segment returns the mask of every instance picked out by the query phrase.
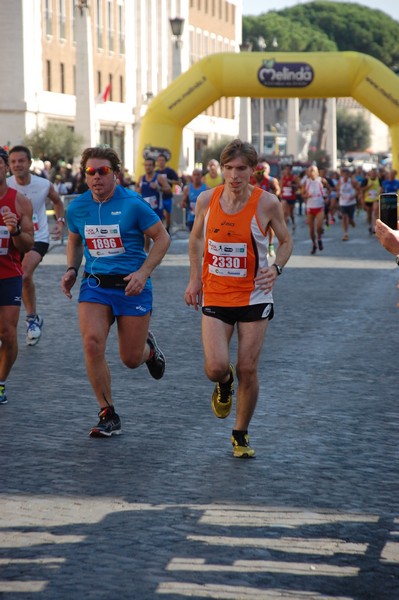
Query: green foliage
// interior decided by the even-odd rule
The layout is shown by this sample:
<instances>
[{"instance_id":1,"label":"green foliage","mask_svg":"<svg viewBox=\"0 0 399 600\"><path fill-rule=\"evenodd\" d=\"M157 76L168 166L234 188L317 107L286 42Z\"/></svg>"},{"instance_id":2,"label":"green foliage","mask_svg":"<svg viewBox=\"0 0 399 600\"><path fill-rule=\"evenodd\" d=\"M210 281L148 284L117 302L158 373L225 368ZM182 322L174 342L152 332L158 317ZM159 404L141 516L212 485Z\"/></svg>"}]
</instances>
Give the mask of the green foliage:
<instances>
[{"instance_id":1,"label":"green foliage","mask_svg":"<svg viewBox=\"0 0 399 600\"><path fill-rule=\"evenodd\" d=\"M399 23L381 11L348 2L337 2L322 0L316 0L277 11L272 11L256 17L252 16L243 17L243 40L252 41L254 51L259 49L257 41L261 35L267 43L266 51L272 51L271 40L277 38L279 51L299 52L316 51L354 51L371 55L391 68L399 66Z\"/></svg>"},{"instance_id":2,"label":"green foliage","mask_svg":"<svg viewBox=\"0 0 399 600\"><path fill-rule=\"evenodd\" d=\"M330 157L325 150L321 149L310 149L308 153L308 161L311 163L315 163L319 169L322 168L326 168L330 167Z\"/></svg>"},{"instance_id":3,"label":"green foliage","mask_svg":"<svg viewBox=\"0 0 399 600\"><path fill-rule=\"evenodd\" d=\"M61 160L68 162L72 162L75 157L80 154L83 138L75 133L71 128L63 124L49 123L46 128L37 130L25 136L23 143L30 148L33 157L43 160L49 160L54 164Z\"/></svg>"},{"instance_id":4,"label":"green foliage","mask_svg":"<svg viewBox=\"0 0 399 600\"><path fill-rule=\"evenodd\" d=\"M243 40L252 42L254 51L262 50L259 46L259 37L263 37L266 43L266 47L265 51L269 52L280 51L301 52L320 51L336 51L337 47L324 32L311 30L307 24L303 25L299 22L292 22L289 18L280 16L280 13L272 11L266 15L243 17ZM278 46L273 46L273 40L277 41Z\"/></svg>"},{"instance_id":5,"label":"green foliage","mask_svg":"<svg viewBox=\"0 0 399 600\"><path fill-rule=\"evenodd\" d=\"M370 146L371 140L371 133L369 123L367 122L362 114L351 115L347 110L337 110L337 149L342 153L353 151L364 151Z\"/></svg>"}]
</instances>

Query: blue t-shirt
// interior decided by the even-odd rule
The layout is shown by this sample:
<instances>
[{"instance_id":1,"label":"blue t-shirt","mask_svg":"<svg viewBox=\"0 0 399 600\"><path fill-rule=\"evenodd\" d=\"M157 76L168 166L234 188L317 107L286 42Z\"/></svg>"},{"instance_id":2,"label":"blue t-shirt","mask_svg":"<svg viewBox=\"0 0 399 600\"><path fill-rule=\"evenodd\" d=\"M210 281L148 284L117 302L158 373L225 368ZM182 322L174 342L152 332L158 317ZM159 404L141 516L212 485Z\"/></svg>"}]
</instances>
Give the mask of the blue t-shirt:
<instances>
[{"instance_id":1,"label":"blue t-shirt","mask_svg":"<svg viewBox=\"0 0 399 600\"><path fill-rule=\"evenodd\" d=\"M163 215L162 195L159 190L159 187L154 188L150 185L157 182L157 175L155 172L151 180L152 181L147 181L145 174L140 179L140 187L141 195L156 213L161 219Z\"/></svg>"},{"instance_id":2,"label":"blue t-shirt","mask_svg":"<svg viewBox=\"0 0 399 600\"><path fill-rule=\"evenodd\" d=\"M84 246L85 270L90 273L113 274L128 274L136 271L140 268L147 256L144 250L144 236L143 232L161 220L139 194L118 184L111 199L103 203L95 202L89 190L71 201L67 210L67 221L70 231L81 236ZM145 287L152 287L149 278Z\"/></svg>"},{"instance_id":3,"label":"blue t-shirt","mask_svg":"<svg viewBox=\"0 0 399 600\"><path fill-rule=\"evenodd\" d=\"M398 179L388 180L388 179L382 181L382 186L384 193L396 193L399 189L399 181Z\"/></svg>"},{"instance_id":4,"label":"blue t-shirt","mask_svg":"<svg viewBox=\"0 0 399 600\"><path fill-rule=\"evenodd\" d=\"M192 183L189 184L188 201L188 206L186 214L186 222L189 223L194 222L195 216L195 208L196 204L199 194L206 190L207 188L204 182L199 188L195 188Z\"/></svg>"}]
</instances>

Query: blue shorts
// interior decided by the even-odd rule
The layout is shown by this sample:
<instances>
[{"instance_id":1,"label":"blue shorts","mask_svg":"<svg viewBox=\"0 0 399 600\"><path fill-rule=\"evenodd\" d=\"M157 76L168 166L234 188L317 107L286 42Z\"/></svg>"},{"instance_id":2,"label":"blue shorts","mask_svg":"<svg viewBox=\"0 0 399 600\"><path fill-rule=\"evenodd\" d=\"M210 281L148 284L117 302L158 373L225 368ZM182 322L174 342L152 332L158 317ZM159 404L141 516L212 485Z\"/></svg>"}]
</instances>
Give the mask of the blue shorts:
<instances>
[{"instance_id":1,"label":"blue shorts","mask_svg":"<svg viewBox=\"0 0 399 600\"><path fill-rule=\"evenodd\" d=\"M163 197L163 207L166 212L170 214L172 211L172 197L168 198Z\"/></svg>"},{"instance_id":2,"label":"blue shorts","mask_svg":"<svg viewBox=\"0 0 399 600\"><path fill-rule=\"evenodd\" d=\"M22 296L22 276L16 276L3 279L0 279L0 306L21 306Z\"/></svg>"},{"instance_id":3,"label":"blue shorts","mask_svg":"<svg viewBox=\"0 0 399 600\"><path fill-rule=\"evenodd\" d=\"M126 296L124 288L106 288L94 285L92 280L83 279L81 285L78 302L85 302L103 304L111 307L114 317L123 316L143 316L152 311L152 289L144 289L139 295L131 296Z\"/></svg>"}]
</instances>

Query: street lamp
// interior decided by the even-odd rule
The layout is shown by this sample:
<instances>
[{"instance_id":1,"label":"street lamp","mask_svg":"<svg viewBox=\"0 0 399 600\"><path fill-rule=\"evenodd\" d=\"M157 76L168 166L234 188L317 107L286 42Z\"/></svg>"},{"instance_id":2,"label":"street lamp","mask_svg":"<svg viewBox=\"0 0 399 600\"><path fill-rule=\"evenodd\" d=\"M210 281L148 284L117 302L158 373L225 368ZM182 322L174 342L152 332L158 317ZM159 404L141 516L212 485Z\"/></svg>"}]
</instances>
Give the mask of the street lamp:
<instances>
[{"instance_id":1,"label":"street lamp","mask_svg":"<svg viewBox=\"0 0 399 600\"><path fill-rule=\"evenodd\" d=\"M176 48L180 48L179 47L181 43L181 35L182 37L184 27L185 19L180 17L176 17L174 18L170 18L169 20L172 31L172 33L175 37L175 40Z\"/></svg>"},{"instance_id":2,"label":"street lamp","mask_svg":"<svg viewBox=\"0 0 399 600\"><path fill-rule=\"evenodd\" d=\"M264 99L262 96L259 100L259 154L262 155L264 151ZM257 40L259 51L265 51L267 45L265 39L260 35Z\"/></svg>"},{"instance_id":3,"label":"street lamp","mask_svg":"<svg viewBox=\"0 0 399 600\"><path fill-rule=\"evenodd\" d=\"M251 98L247 97L245 98L241 97L240 100L239 132L240 139L252 142L252 133L251 110ZM240 52L252 52L252 43L248 40L247 40L239 45Z\"/></svg>"}]
</instances>

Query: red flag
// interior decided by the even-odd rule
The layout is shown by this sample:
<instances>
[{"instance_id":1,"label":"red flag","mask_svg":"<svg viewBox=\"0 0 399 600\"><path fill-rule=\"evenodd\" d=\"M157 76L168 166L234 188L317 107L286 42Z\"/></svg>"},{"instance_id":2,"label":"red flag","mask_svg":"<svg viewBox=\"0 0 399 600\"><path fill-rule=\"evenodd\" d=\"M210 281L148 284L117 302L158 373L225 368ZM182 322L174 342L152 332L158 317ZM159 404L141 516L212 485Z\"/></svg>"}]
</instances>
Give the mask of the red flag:
<instances>
[{"instance_id":1,"label":"red flag","mask_svg":"<svg viewBox=\"0 0 399 600\"><path fill-rule=\"evenodd\" d=\"M95 102L98 103L104 103L109 99L111 88L111 83L109 83L106 87L96 98Z\"/></svg>"}]
</instances>

